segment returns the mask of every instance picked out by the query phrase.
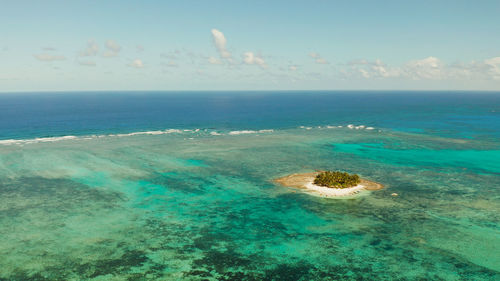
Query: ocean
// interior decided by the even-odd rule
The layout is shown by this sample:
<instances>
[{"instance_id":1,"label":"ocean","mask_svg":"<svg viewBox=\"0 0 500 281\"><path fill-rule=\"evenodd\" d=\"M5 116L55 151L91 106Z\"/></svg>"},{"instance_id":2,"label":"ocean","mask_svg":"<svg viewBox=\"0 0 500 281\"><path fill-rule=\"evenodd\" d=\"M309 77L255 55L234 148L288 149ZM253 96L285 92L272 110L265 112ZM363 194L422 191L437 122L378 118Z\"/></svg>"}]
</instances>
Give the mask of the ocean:
<instances>
[{"instance_id":1,"label":"ocean","mask_svg":"<svg viewBox=\"0 0 500 281\"><path fill-rule=\"evenodd\" d=\"M0 280L500 280L500 93L488 92L321 91L264 92L84 92L0 93ZM386 185L384 189L339 199L319 197L273 183L274 179L294 173L311 172L316 170L343 170Z\"/></svg>"}]
</instances>

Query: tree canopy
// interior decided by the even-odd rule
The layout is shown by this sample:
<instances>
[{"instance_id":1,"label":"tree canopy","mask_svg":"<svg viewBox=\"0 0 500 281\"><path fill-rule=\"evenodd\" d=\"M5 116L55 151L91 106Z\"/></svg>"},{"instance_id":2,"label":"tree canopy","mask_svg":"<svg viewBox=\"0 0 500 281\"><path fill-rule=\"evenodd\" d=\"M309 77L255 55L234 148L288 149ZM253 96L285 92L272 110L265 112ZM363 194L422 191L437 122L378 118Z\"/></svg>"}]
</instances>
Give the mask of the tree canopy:
<instances>
[{"instance_id":1,"label":"tree canopy","mask_svg":"<svg viewBox=\"0 0 500 281\"><path fill-rule=\"evenodd\" d=\"M355 186L359 184L360 180L359 176L356 174L351 175L345 172L335 171L325 171L319 173L314 180L314 184L321 186L332 188L347 188Z\"/></svg>"}]
</instances>

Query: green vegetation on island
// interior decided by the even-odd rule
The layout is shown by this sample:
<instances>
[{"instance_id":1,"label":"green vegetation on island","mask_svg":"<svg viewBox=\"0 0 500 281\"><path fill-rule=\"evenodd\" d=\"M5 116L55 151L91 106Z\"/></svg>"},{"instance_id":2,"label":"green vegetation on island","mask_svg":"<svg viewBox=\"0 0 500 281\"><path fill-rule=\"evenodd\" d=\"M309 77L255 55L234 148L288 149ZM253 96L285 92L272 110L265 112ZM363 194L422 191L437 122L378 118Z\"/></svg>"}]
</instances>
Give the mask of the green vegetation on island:
<instances>
[{"instance_id":1,"label":"green vegetation on island","mask_svg":"<svg viewBox=\"0 0 500 281\"><path fill-rule=\"evenodd\" d=\"M345 172L335 171L325 171L319 173L314 180L314 184L317 185L332 188L347 188L355 186L360 183L360 177L356 174L351 175Z\"/></svg>"}]
</instances>

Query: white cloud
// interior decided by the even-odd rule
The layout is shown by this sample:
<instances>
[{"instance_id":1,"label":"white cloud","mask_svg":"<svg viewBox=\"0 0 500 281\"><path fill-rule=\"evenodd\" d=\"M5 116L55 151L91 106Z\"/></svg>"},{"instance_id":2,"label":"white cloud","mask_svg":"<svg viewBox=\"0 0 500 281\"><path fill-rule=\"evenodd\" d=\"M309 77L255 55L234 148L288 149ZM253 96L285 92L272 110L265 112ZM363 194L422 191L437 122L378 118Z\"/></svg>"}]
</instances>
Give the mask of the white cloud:
<instances>
[{"instance_id":1,"label":"white cloud","mask_svg":"<svg viewBox=\"0 0 500 281\"><path fill-rule=\"evenodd\" d=\"M368 79L373 78L393 78L402 76L402 72L400 68L395 67L391 67L387 65L379 59L377 59L374 61L369 61L364 59L347 62L349 68L341 70L341 73L346 77L352 76L356 76Z\"/></svg>"},{"instance_id":2,"label":"white cloud","mask_svg":"<svg viewBox=\"0 0 500 281\"><path fill-rule=\"evenodd\" d=\"M244 56L244 62L247 64L254 64L254 54L251 52L247 52L243 54Z\"/></svg>"},{"instance_id":3,"label":"white cloud","mask_svg":"<svg viewBox=\"0 0 500 281\"><path fill-rule=\"evenodd\" d=\"M227 41L223 33L220 31L216 29L212 29L211 31L214 42L215 45L222 59L227 59L231 58L231 54L227 49L226 47Z\"/></svg>"},{"instance_id":4,"label":"white cloud","mask_svg":"<svg viewBox=\"0 0 500 281\"><path fill-rule=\"evenodd\" d=\"M97 43L94 39L92 39L88 41L86 49L80 53L81 58L82 57L89 56L96 56L99 50L99 47Z\"/></svg>"},{"instance_id":5,"label":"white cloud","mask_svg":"<svg viewBox=\"0 0 500 281\"><path fill-rule=\"evenodd\" d=\"M329 64L329 62L323 58L318 58L314 61L318 64Z\"/></svg>"},{"instance_id":6,"label":"white cloud","mask_svg":"<svg viewBox=\"0 0 500 281\"><path fill-rule=\"evenodd\" d=\"M137 59L133 60L129 65L128 63L128 66L136 68L143 68L144 66L143 61L139 59Z\"/></svg>"},{"instance_id":7,"label":"white cloud","mask_svg":"<svg viewBox=\"0 0 500 281\"><path fill-rule=\"evenodd\" d=\"M321 55L315 52L313 52L309 54L310 57L314 59L314 61L318 64L329 64L329 62L320 56Z\"/></svg>"},{"instance_id":8,"label":"white cloud","mask_svg":"<svg viewBox=\"0 0 500 281\"><path fill-rule=\"evenodd\" d=\"M426 58L418 60L413 60L407 63L404 67L404 69L409 78L417 80L420 79L428 79L437 80L445 78L444 64L437 58L431 56Z\"/></svg>"},{"instance_id":9,"label":"white cloud","mask_svg":"<svg viewBox=\"0 0 500 281\"><path fill-rule=\"evenodd\" d=\"M222 61L216 58L211 56L211 57L208 58L208 62L211 64L218 65L222 64Z\"/></svg>"},{"instance_id":10,"label":"white cloud","mask_svg":"<svg viewBox=\"0 0 500 281\"><path fill-rule=\"evenodd\" d=\"M496 80L500 80L500 57L496 57L485 60L484 63L488 69L488 73L492 78Z\"/></svg>"},{"instance_id":11,"label":"white cloud","mask_svg":"<svg viewBox=\"0 0 500 281\"><path fill-rule=\"evenodd\" d=\"M266 63L263 58L259 55L254 55L254 53L252 52L246 52L243 54L244 58L243 60L245 64L249 64L250 65L255 64L262 68L266 68L268 67Z\"/></svg>"},{"instance_id":12,"label":"white cloud","mask_svg":"<svg viewBox=\"0 0 500 281\"><path fill-rule=\"evenodd\" d=\"M485 80L500 80L500 57L494 57L480 61L473 61L469 64L463 63L456 63L448 66L447 68L448 76L462 79Z\"/></svg>"},{"instance_id":13,"label":"white cloud","mask_svg":"<svg viewBox=\"0 0 500 281\"><path fill-rule=\"evenodd\" d=\"M66 59L64 56L60 55L53 55L45 53L41 54L38 54L34 55L35 58L41 61L51 62L52 61L61 61Z\"/></svg>"},{"instance_id":14,"label":"white cloud","mask_svg":"<svg viewBox=\"0 0 500 281\"><path fill-rule=\"evenodd\" d=\"M395 78L417 80L480 80L500 80L500 57L495 57L479 61L473 61L469 63L465 63L459 62L451 64L447 64L435 57L430 56L422 59L412 60L399 66L390 66L378 59L374 61L362 60L352 61L347 63L347 67L340 70L341 75L345 78L356 77L370 79Z\"/></svg>"},{"instance_id":15,"label":"white cloud","mask_svg":"<svg viewBox=\"0 0 500 281\"><path fill-rule=\"evenodd\" d=\"M106 48L108 49L107 51L103 53L103 57L116 57L120 51L121 49L121 47L116 41L112 40L107 40L105 44Z\"/></svg>"},{"instance_id":16,"label":"white cloud","mask_svg":"<svg viewBox=\"0 0 500 281\"><path fill-rule=\"evenodd\" d=\"M106 47L107 48L112 51L117 53L121 50L121 46L113 40L107 40L105 45Z\"/></svg>"},{"instance_id":17,"label":"white cloud","mask_svg":"<svg viewBox=\"0 0 500 281\"><path fill-rule=\"evenodd\" d=\"M379 59L377 59L372 63L368 63L372 72L372 75L376 77L389 78L399 77L403 74L402 73L401 69L399 68L390 67L384 63Z\"/></svg>"},{"instance_id":18,"label":"white cloud","mask_svg":"<svg viewBox=\"0 0 500 281\"><path fill-rule=\"evenodd\" d=\"M369 72L367 70L363 69L359 69L359 73L365 78L370 78L371 76Z\"/></svg>"}]
</instances>

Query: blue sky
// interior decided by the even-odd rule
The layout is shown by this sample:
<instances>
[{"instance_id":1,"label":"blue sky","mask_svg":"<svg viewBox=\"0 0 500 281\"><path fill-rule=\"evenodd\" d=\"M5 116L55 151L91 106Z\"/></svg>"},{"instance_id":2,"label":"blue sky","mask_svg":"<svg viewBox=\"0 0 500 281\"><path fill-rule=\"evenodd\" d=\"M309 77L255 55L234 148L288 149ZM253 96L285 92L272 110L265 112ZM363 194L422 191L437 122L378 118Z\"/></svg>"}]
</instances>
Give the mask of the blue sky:
<instances>
[{"instance_id":1,"label":"blue sky","mask_svg":"<svg viewBox=\"0 0 500 281\"><path fill-rule=\"evenodd\" d=\"M0 1L0 91L129 90L220 90L327 89L500 90L500 1L31 1L4 1Z\"/></svg>"}]
</instances>

